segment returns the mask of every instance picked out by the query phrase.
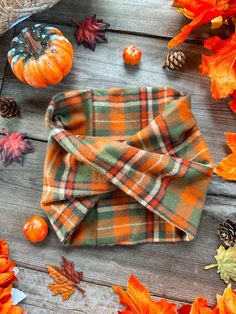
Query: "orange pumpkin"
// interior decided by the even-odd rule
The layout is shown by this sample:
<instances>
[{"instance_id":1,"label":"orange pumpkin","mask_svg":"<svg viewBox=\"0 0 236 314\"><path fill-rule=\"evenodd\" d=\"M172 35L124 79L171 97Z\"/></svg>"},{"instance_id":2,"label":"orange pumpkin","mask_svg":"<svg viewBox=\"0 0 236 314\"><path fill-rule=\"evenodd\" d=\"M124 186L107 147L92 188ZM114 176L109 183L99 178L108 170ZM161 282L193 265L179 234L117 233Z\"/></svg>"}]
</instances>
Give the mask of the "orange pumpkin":
<instances>
[{"instance_id":1,"label":"orange pumpkin","mask_svg":"<svg viewBox=\"0 0 236 314\"><path fill-rule=\"evenodd\" d=\"M142 56L142 54L141 50L137 47L133 45L130 46L126 47L125 47L123 51L123 59L125 63L125 64L130 65L137 65L140 63Z\"/></svg>"},{"instance_id":2,"label":"orange pumpkin","mask_svg":"<svg viewBox=\"0 0 236 314\"><path fill-rule=\"evenodd\" d=\"M26 220L23 226L23 233L27 239L34 243L43 241L47 236L48 234L48 225L47 223L42 217L38 216L32 216Z\"/></svg>"},{"instance_id":3,"label":"orange pumpkin","mask_svg":"<svg viewBox=\"0 0 236 314\"><path fill-rule=\"evenodd\" d=\"M30 28L23 29L19 35L12 40L11 44L11 48L8 54L8 60L11 65L12 70L19 80L34 87L39 88L45 87L49 85L57 85L70 71L73 64L73 47L67 38L65 38L61 31L53 27L45 27L39 24L38 24Z\"/></svg>"}]
</instances>

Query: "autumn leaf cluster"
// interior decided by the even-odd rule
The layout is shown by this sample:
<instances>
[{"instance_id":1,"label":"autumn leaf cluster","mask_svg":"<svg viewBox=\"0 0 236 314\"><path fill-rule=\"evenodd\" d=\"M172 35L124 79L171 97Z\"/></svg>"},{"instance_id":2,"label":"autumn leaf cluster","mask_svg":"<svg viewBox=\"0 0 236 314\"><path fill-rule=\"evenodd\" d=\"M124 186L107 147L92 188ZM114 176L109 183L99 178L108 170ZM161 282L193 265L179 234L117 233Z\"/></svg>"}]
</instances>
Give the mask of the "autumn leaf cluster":
<instances>
[{"instance_id":1,"label":"autumn leaf cluster","mask_svg":"<svg viewBox=\"0 0 236 314\"><path fill-rule=\"evenodd\" d=\"M183 305L178 309L176 303L170 303L167 299L162 299L158 301L153 300L149 292L138 280L134 275L131 275L128 281L127 290L128 291L124 291L121 287L117 286L113 287L114 292L119 295L120 299L120 303L127 307L123 310L118 312L118 314L178 314L236 314L236 291L232 289L231 284L226 288L222 296L217 295L217 305L212 308L209 307L206 298L202 296L196 297L195 301L190 305Z\"/></svg>"},{"instance_id":2,"label":"autumn leaf cluster","mask_svg":"<svg viewBox=\"0 0 236 314\"><path fill-rule=\"evenodd\" d=\"M202 55L202 63L200 67L202 74L210 76L211 81L211 89L213 97L217 100L228 96L232 96L232 100L229 104L232 110L236 113L236 39L236 35L234 32L228 39L222 40L216 36L205 40L204 47L211 51L211 55ZM229 19L234 22L236 14L236 0L174 0L173 4L177 9L181 13L191 20L191 22L183 27L180 32L169 42L168 47L173 48L184 41L194 29L205 24L211 23L212 28L218 28L223 24L228 22Z\"/></svg>"},{"instance_id":3,"label":"autumn leaf cluster","mask_svg":"<svg viewBox=\"0 0 236 314\"><path fill-rule=\"evenodd\" d=\"M14 282L17 280L16 276L14 272L15 263L11 260L9 259L8 254L8 246L5 240L0 240L0 313L3 314L23 314L23 310L22 308L18 306L14 306L12 303L12 297L11 293Z\"/></svg>"}]
</instances>

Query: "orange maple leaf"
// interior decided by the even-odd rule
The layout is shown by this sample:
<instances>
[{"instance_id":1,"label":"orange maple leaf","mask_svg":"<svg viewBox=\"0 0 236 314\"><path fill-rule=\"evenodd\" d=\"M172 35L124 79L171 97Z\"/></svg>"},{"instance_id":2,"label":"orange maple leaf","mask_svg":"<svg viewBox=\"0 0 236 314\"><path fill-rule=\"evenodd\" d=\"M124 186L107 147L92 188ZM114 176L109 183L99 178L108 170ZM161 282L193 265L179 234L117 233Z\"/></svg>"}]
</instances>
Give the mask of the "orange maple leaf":
<instances>
[{"instance_id":1,"label":"orange maple leaf","mask_svg":"<svg viewBox=\"0 0 236 314\"><path fill-rule=\"evenodd\" d=\"M201 296L196 298L192 305L182 305L182 307L178 310L178 314L220 314L219 311L220 310L216 307L212 309L209 308L208 305L207 301L205 297L204 297Z\"/></svg>"},{"instance_id":2,"label":"orange maple leaf","mask_svg":"<svg viewBox=\"0 0 236 314\"><path fill-rule=\"evenodd\" d=\"M226 139L227 139L227 143L230 148L232 151L232 153L227 156L228 157L223 158L221 162L219 162L217 166L214 170L214 173L226 180L232 180L236 181L236 133L225 133Z\"/></svg>"},{"instance_id":3,"label":"orange maple leaf","mask_svg":"<svg viewBox=\"0 0 236 314\"><path fill-rule=\"evenodd\" d=\"M62 269L60 269L56 266L48 265L47 267L49 274L50 277L54 279L54 283L48 286L54 296L58 295L59 293L62 297L62 300L65 301L65 300L69 300L75 289L79 290L82 293L84 293L84 290L78 286L83 277L83 273L81 272L76 272L74 268L74 264L73 262L69 262L65 257L62 257Z\"/></svg>"},{"instance_id":4,"label":"orange maple leaf","mask_svg":"<svg viewBox=\"0 0 236 314\"><path fill-rule=\"evenodd\" d=\"M159 300L161 301L156 301L152 300L149 291L140 283L136 277L132 274L129 278L127 288L127 292L122 289L121 287L117 286L113 286L114 292L120 296L120 302L128 307L124 310L119 312L121 314L157 314L155 313L164 314L176 314L176 308L177 308L176 304L171 304L165 299Z\"/></svg>"},{"instance_id":5,"label":"orange maple leaf","mask_svg":"<svg viewBox=\"0 0 236 314\"><path fill-rule=\"evenodd\" d=\"M216 99L224 98L230 95L234 97L236 88L236 33L234 33L226 40L222 40L217 36L210 38L204 42L204 46L208 49L212 51L212 53L210 56L202 55L202 63L200 67L202 74L207 75L211 78L211 89L213 97ZM231 108L233 109L234 106L231 102Z\"/></svg>"},{"instance_id":6,"label":"orange maple leaf","mask_svg":"<svg viewBox=\"0 0 236 314\"><path fill-rule=\"evenodd\" d=\"M231 284L229 284L227 288L225 290L222 296L218 295L217 296L217 305L221 314L235 314L236 312L236 290L232 290Z\"/></svg>"},{"instance_id":7,"label":"orange maple leaf","mask_svg":"<svg viewBox=\"0 0 236 314\"><path fill-rule=\"evenodd\" d=\"M219 312L218 308L210 309L209 310L208 303L205 297L203 297L201 296L196 298L191 307L190 314L219 314Z\"/></svg>"},{"instance_id":8,"label":"orange maple leaf","mask_svg":"<svg viewBox=\"0 0 236 314\"><path fill-rule=\"evenodd\" d=\"M173 3L174 6L178 7L178 11L182 13L189 18L193 19L189 24L184 26L179 34L178 34L168 43L168 47L172 48L182 43L189 35L193 30L199 26L212 22L213 28L218 27L223 24L224 20L228 18L229 16L233 16L236 12L236 0L174 0Z\"/></svg>"}]
</instances>

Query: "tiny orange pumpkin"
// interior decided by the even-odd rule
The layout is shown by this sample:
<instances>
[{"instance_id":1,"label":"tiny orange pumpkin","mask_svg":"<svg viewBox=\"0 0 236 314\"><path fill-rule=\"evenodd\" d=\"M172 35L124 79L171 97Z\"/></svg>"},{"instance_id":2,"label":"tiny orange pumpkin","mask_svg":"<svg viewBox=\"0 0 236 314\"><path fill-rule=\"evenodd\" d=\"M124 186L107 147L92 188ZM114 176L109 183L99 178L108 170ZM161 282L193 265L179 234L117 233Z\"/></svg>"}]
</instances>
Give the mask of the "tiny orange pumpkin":
<instances>
[{"instance_id":1,"label":"tiny orange pumpkin","mask_svg":"<svg viewBox=\"0 0 236 314\"><path fill-rule=\"evenodd\" d=\"M38 216L32 216L26 220L23 226L23 232L26 238L32 242L39 242L43 241L46 237L48 233L48 225L47 223L42 217Z\"/></svg>"},{"instance_id":2,"label":"tiny orange pumpkin","mask_svg":"<svg viewBox=\"0 0 236 314\"><path fill-rule=\"evenodd\" d=\"M124 48L123 54L123 58L124 62L128 65L138 65L140 62L142 57L142 53L140 49L134 45L130 45L130 46Z\"/></svg>"},{"instance_id":3,"label":"tiny orange pumpkin","mask_svg":"<svg viewBox=\"0 0 236 314\"><path fill-rule=\"evenodd\" d=\"M36 88L41 88L50 85L56 85L70 72L73 62L73 47L67 38L65 38L61 31L53 27L45 27L39 24L38 24L30 28L26 28L21 31L19 35L14 38L11 43L11 48L8 53L8 60L11 66L12 70L19 80Z\"/></svg>"}]
</instances>

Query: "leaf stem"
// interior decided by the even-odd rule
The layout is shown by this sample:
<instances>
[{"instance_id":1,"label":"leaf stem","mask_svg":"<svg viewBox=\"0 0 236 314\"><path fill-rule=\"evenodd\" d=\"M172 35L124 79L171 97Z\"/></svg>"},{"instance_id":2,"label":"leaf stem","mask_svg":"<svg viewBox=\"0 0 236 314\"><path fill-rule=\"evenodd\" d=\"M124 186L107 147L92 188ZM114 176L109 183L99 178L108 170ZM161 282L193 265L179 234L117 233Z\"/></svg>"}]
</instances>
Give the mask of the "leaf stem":
<instances>
[{"instance_id":1,"label":"leaf stem","mask_svg":"<svg viewBox=\"0 0 236 314\"><path fill-rule=\"evenodd\" d=\"M9 137L9 134L6 128L2 128L3 133L8 137Z\"/></svg>"},{"instance_id":2,"label":"leaf stem","mask_svg":"<svg viewBox=\"0 0 236 314\"><path fill-rule=\"evenodd\" d=\"M77 288L78 292L79 290L83 295L85 292L86 291L77 285L74 286Z\"/></svg>"},{"instance_id":3,"label":"leaf stem","mask_svg":"<svg viewBox=\"0 0 236 314\"><path fill-rule=\"evenodd\" d=\"M205 266L204 269L207 270L218 266L217 262L216 264L213 264Z\"/></svg>"}]
</instances>

